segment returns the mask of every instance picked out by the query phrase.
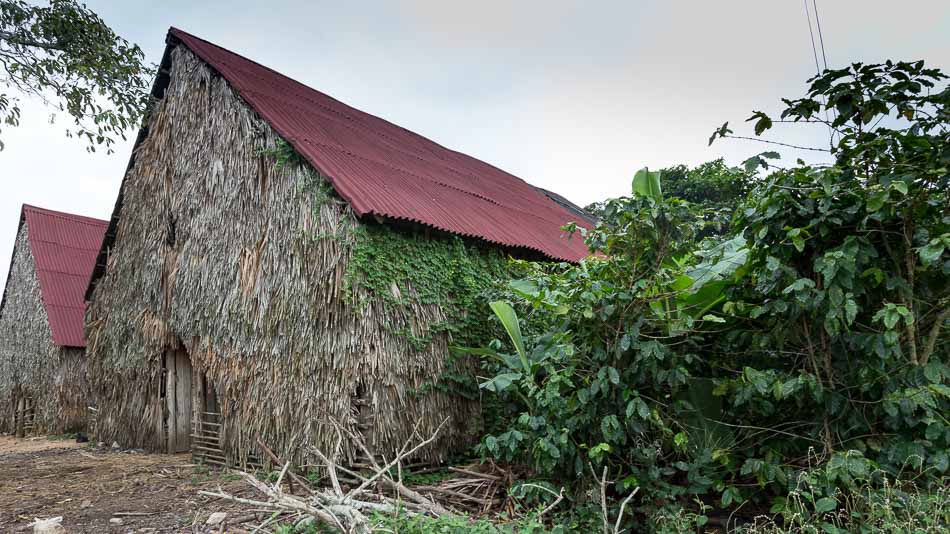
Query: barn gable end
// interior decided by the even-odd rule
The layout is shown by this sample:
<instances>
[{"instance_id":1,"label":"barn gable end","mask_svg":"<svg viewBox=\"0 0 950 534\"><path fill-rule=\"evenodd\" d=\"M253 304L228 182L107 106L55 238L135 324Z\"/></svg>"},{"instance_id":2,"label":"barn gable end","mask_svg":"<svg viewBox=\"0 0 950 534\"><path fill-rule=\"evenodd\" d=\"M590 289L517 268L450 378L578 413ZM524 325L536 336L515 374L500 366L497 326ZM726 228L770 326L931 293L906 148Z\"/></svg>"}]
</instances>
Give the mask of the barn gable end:
<instances>
[{"instance_id":1,"label":"barn gable end","mask_svg":"<svg viewBox=\"0 0 950 534\"><path fill-rule=\"evenodd\" d=\"M0 306L0 396L5 402L0 424L7 431L61 432L83 429L87 421L88 389L83 334L84 294L107 222L29 206L23 206L9 274ZM23 429L24 420L31 428Z\"/></svg>"},{"instance_id":2,"label":"barn gable end","mask_svg":"<svg viewBox=\"0 0 950 534\"><path fill-rule=\"evenodd\" d=\"M92 292L86 324L91 373L100 407L98 421L99 439L154 450L179 450L183 408L194 425L202 416L202 388L214 391L219 447L237 462L259 455L256 440L261 439L288 458L307 459L304 444L330 446L337 440L333 423L364 434L377 452L391 452L414 431L431 432L448 417L439 445L427 453L433 461L469 443L478 421L476 404L438 387L449 366L449 334L431 329L447 320L447 310L438 303L408 298L399 306L362 281L354 259L360 243L386 231L405 240L441 241L469 271L504 264L503 252L462 242L458 237L415 237L361 220L308 163L294 159L277 165L283 141L233 90L229 83L183 45L170 49L168 84L154 108L122 187L121 217L116 220L107 265ZM350 443L345 452L353 459L360 454ZM188 386L179 383L184 372L191 378ZM407 285L395 292L416 292Z\"/></svg>"}]
</instances>

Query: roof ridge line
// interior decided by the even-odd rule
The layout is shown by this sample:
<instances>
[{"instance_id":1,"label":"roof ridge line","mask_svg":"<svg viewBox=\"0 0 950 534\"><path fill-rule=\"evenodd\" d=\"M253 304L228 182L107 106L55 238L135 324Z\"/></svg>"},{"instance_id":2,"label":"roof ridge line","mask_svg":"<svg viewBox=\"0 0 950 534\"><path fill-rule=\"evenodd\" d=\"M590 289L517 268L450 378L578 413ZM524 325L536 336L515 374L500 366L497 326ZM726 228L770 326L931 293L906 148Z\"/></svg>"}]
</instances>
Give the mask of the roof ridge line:
<instances>
[{"instance_id":1,"label":"roof ridge line","mask_svg":"<svg viewBox=\"0 0 950 534\"><path fill-rule=\"evenodd\" d=\"M375 119L379 120L396 128L437 146L454 154L479 162L520 182L532 189L536 188L525 180L483 160L443 145L429 138L381 117L361 110L297 80L250 58L178 28L171 26L169 32L180 33L236 56L275 74L280 77L308 90L319 94L344 106L348 109ZM245 99L246 103L266 122L274 128L272 121L267 118L249 102ZM214 68L207 59L201 58L204 63L223 76L218 69ZM200 57L198 52L189 47L187 48ZM229 84L239 93L232 82L228 80ZM380 136L389 139L393 139L384 134ZM174 36L181 41L180 36Z\"/></svg>"},{"instance_id":2,"label":"roof ridge line","mask_svg":"<svg viewBox=\"0 0 950 534\"><path fill-rule=\"evenodd\" d=\"M73 214L67 212L63 212L40 207L24 203L22 206L22 211L35 211L47 216L60 218L84 224L97 225L108 225L109 221L99 219L85 215Z\"/></svg>"}]
</instances>

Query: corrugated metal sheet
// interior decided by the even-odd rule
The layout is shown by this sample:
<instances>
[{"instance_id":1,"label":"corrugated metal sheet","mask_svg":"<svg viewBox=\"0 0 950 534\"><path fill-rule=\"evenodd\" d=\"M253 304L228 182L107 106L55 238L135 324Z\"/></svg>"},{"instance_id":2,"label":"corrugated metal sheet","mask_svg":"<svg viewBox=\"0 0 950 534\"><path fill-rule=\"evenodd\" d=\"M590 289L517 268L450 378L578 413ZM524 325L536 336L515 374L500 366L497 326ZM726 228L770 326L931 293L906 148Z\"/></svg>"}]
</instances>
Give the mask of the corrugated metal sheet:
<instances>
[{"instance_id":1,"label":"corrugated metal sheet","mask_svg":"<svg viewBox=\"0 0 950 534\"><path fill-rule=\"evenodd\" d=\"M85 310L84 296L109 222L96 219L24 205L23 210L28 238L35 263L44 305L48 315L53 341L57 346L85 347L83 323Z\"/></svg>"},{"instance_id":2,"label":"corrugated metal sheet","mask_svg":"<svg viewBox=\"0 0 950 534\"><path fill-rule=\"evenodd\" d=\"M329 178L337 191L359 215L373 214L395 219L412 221L461 235L481 238L494 243L537 250L552 258L575 261L589 255L581 238L569 239L560 228L571 221L590 225L522 180L484 162L452 150L384 120L360 111L252 61L173 27L169 33L171 39L180 41L224 77L249 105L318 170Z\"/></svg>"}]
</instances>

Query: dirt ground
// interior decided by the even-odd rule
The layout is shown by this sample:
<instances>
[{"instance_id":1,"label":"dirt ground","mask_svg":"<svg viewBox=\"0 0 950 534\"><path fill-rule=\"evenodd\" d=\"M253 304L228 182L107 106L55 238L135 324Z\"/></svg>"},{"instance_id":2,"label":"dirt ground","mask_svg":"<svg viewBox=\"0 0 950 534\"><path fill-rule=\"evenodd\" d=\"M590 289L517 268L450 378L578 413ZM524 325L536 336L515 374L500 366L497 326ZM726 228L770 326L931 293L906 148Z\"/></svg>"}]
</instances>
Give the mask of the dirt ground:
<instances>
[{"instance_id":1,"label":"dirt ground","mask_svg":"<svg viewBox=\"0 0 950 534\"><path fill-rule=\"evenodd\" d=\"M191 463L190 455L162 455L94 448L86 444L41 438L15 439L9 436L0 436L0 532L32 532L31 524L35 518L63 517L62 524L69 533L156 532L248 532L267 518L265 512L255 513L245 507L199 495L198 490L216 491L219 486L227 493L255 498L254 490L234 475ZM207 527L204 522L212 512L227 512L224 526ZM121 518L121 524L109 521Z\"/></svg>"}]
</instances>

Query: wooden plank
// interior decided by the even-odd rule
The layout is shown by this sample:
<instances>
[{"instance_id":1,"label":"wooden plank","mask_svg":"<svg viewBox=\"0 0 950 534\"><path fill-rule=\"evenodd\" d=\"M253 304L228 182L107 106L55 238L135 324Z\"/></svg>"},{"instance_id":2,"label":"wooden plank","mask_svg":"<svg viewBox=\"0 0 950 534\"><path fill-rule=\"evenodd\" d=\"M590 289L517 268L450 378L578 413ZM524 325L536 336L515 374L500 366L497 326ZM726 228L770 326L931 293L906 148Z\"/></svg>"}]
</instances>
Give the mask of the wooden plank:
<instances>
[{"instance_id":1,"label":"wooden plank","mask_svg":"<svg viewBox=\"0 0 950 534\"><path fill-rule=\"evenodd\" d=\"M204 451L213 453L217 453L223 455L223 451L219 449L200 446L193 446L192 448L193 450Z\"/></svg>"},{"instance_id":2,"label":"wooden plank","mask_svg":"<svg viewBox=\"0 0 950 534\"><path fill-rule=\"evenodd\" d=\"M168 454L177 452L177 441L176 436L177 426L176 375L177 369L175 363L175 358L174 353L170 351L166 351L165 356L166 390L166 415L167 449Z\"/></svg>"},{"instance_id":3,"label":"wooden plank","mask_svg":"<svg viewBox=\"0 0 950 534\"><path fill-rule=\"evenodd\" d=\"M216 427L224 426L220 423L213 423L206 421L200 421L202 422L198 423L199 425L204 426L218 426Z\"/></svg>"},{"instance_id":4,"label":"wooden plank","mask_svg":"<svg viewBox=\"0 0 950 534\"><path fill-rule=\"evenodd\" d=\"M193 456L210 457L218 458L222 460L226 459L223 452L212 449L202 449L198 450L195 450L192 452Z\"/></svg>"},{"instance_id":5,"label":"wooden plank","mask_svg":"<svg viewBox=\"0 0 950 534\"><path fill-rule=\"evenodd\" d=\"M17 421L16 425L15 436L22 438L24 435L24 422L25 400L22 396L17 400L16 417Z\"/></svg>"},{"instance_id":6,"label":"wooden plank","mask_svg":"<svg viewBox=\"0 0 950 534\"><path fill-rule=\"evenodd\" d=\"M184 350L175 351L176 383L176 452L188 451L190 447L190 427L192 419L192 371L190 359Z\"/></svg>"},{"instance_id":7,"label":"wooden plank","mask_svg":"<svg viewBox=\"0 0 950 534\"><path fill-rule=\"evenodd\" d=\"M205 463L223 466L227 466L227 460L223 458L214 456L202 456L197 458L199 462L200 461Z\"/></svg>"}]
</instances>

